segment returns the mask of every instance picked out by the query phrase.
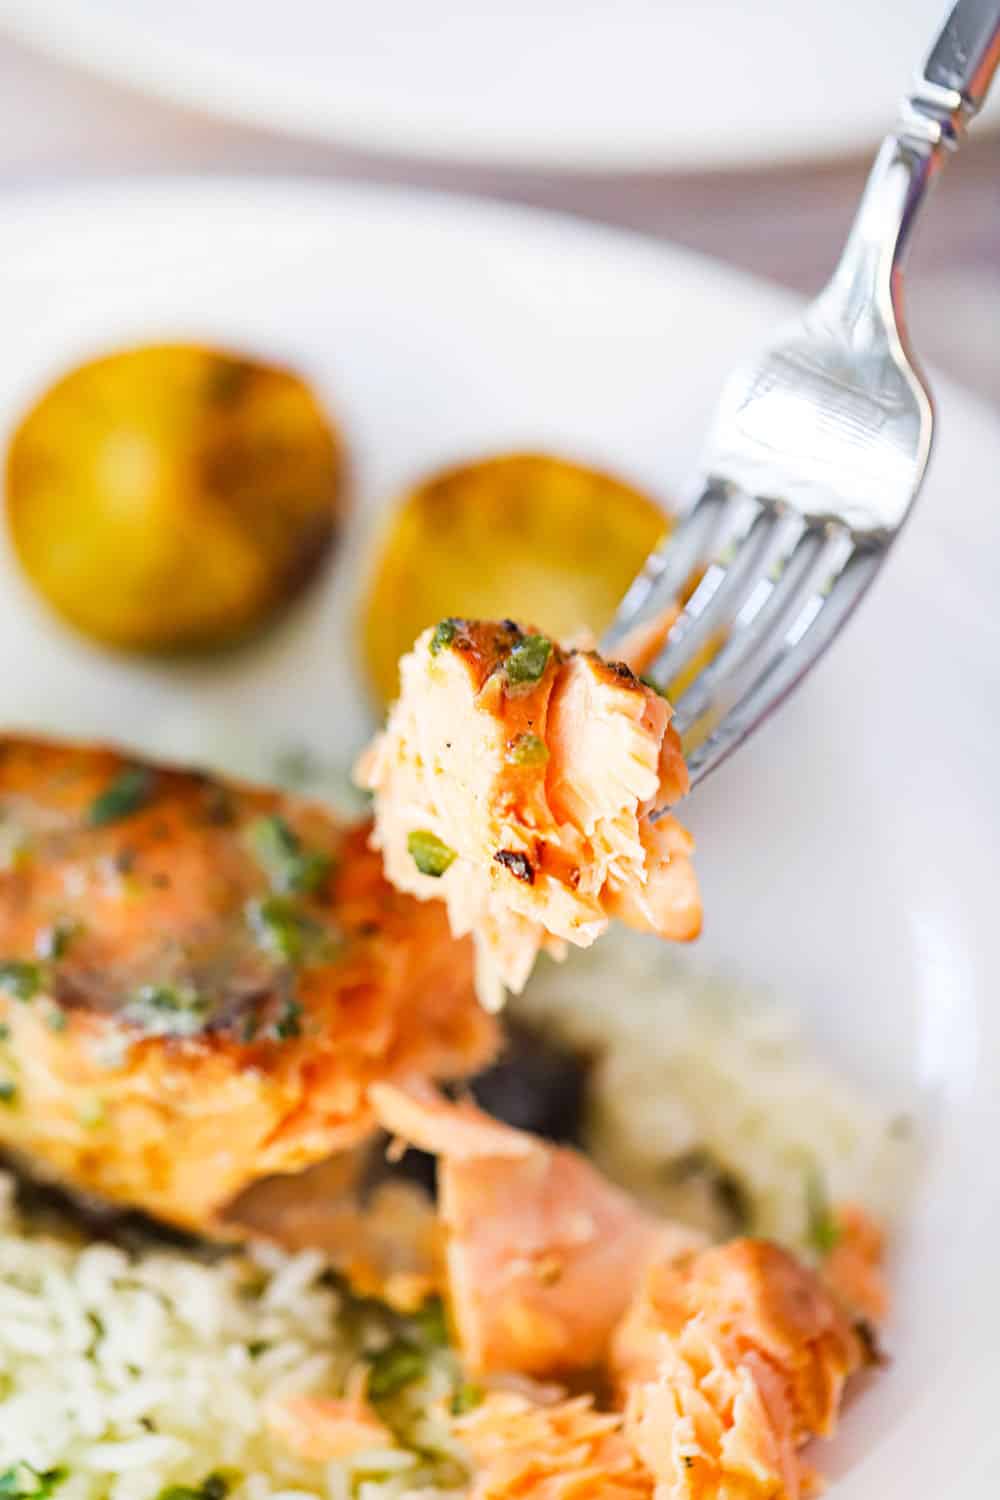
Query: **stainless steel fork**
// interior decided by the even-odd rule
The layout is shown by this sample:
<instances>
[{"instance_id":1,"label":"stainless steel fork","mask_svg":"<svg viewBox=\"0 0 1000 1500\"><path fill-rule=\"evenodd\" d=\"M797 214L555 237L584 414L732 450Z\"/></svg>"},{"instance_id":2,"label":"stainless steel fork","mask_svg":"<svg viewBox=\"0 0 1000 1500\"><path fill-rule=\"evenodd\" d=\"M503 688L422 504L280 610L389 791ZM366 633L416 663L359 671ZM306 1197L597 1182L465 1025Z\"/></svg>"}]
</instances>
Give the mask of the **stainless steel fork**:
<instances>
[{"instance_id":1,"label":"stainless steel fork","mask_svg":"<svg viewBox=\"0 0 1000 1500\"><path fill-rule=\"evenodd\" d=\"M693 488L695 500L660 551L652 555L624 599L601 648L614 657L641 640L658 642L648 675L672 697L693 786L714 769L777 707L838 633L876 574L918 495L930 452L934 416L929 391L908 346L902 309L902 257L931 182L984 100L1000 58L1000 0L958 0L877 156L838 267L823 293L759 355L726 381Z\"/></svg>"}]
</instances>

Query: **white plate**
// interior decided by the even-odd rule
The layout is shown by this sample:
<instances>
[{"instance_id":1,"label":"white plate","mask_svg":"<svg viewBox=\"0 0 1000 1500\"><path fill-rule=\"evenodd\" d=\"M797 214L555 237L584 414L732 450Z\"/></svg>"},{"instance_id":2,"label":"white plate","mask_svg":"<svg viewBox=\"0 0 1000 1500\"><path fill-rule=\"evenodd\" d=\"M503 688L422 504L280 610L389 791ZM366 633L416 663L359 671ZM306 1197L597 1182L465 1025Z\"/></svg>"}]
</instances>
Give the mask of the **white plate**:
<instances>
[{"instance_id":1,"label":"white plate","mask_svg":"<svg viewBox=\"0 0 1000 1500\"><path fill-rule=\"evenodd\" d=\"M845 152L873 144L891 123L896 102L944 16L945 0L766 0L504 0L364 0L170 0L0 0L0 22L53 52L168 97L255 123L364 148L457 160L594 170L734 165Z\"/></svg>"},{"instance_id":2,"label":"white plate","mask_svg":"<svg viewBox=\"0 0 1000 1500\"><path fill-rule=\"evenodd\" d=\"M366 730L353 668L352 609L375 516L396 490L430 467L478 453L530 444L613 465L667 496L685 475L722 371L789 304L786 296L695 258L608 231L506 208L398 193L284 184L181 184L8 199L0 216L1 437L33 394L66 363L124 340L185 336L236 343L291 359L308 371L343 423L353 449L355 496L347 542L327 580L296 615L260 645L217 663L177 668L109 658L54 625L1 551L0 721L127 739L154 751L259 765L290 738L345 761ZM1000 619L996 601L998 426L973 399L940 382L940 443L920 511L869 601L824 664L774 721L689 803L700 845L708 923L703 956L802 1000L822 1046L873 1086L914 1092L927 1129L927 1178L899 1251L892 1368L851 1412L830 1459L842 1500L995 1498L999 1453L993 1398L1000 1385L1000 1308L996 1272L1000 1209L993 1152L1000 1137L1000 923L997 912Z\"/></svg>"}]
</instances>

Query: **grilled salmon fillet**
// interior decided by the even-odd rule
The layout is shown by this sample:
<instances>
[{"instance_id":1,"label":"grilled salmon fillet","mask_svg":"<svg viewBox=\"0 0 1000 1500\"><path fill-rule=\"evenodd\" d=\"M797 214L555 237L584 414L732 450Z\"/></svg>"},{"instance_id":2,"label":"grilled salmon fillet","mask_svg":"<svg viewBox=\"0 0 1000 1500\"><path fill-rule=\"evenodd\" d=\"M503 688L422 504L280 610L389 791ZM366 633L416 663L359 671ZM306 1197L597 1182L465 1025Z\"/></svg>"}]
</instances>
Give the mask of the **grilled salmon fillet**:
<instances>
[{"instance_id":1,"label":"grilled salmon fillet","mask_svg":"<svg viewBox=\"0 0 1000 1500\"><path fill-rule=\"evenodd\" d=\"M386 884L366 826L343 828L325 810L294 798L126 758L112 751L0 737L0 1144L61 1181L199 1231L213 1228L225 1203L265 1174L294 1172L362 1140L374 1128L365 1090L371 1082L409 1073L446 1077L473 1072L493 1055L496 1029L474 998L471 945L451 941L441 909L417 903Z\"/></svg>"},{"instance_id":2,"label":"grilled salmon fillet","mask_svg":"<svg viewBox=\"0 0 1000 1500\"><path fill-rule=\"evenodd\" d=\"M671 939L688 940L700 931L701 911L689 834L670 816L650 818L687 792L687 774L667 701L622 663L606 663L595 652L569 651L514 624L450 619L425 632L400 664L401 692L383 731L358 763L357 780L375 793L375 841L392 884L425 900L444 900L455 935L474 934L479 994L489 1009L501 1004L504 989L521 991L540 948L562 957L567 943L588 947L614 918Z\"/></svg>"}]
</instances>

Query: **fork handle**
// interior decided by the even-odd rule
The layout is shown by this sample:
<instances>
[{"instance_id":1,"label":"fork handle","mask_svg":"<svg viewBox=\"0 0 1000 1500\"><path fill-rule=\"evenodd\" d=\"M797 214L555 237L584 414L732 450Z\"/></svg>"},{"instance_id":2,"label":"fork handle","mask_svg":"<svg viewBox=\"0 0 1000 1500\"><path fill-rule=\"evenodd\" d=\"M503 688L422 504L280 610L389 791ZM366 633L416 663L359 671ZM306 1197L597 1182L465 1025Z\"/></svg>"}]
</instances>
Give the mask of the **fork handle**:
<instances>
[{"instance_id":1,"label":"fork handle","mask_svg":"<svg viewBox=\"0 0 1000 1500\"><path fill-rule=\"evenodd\" d=\"M1000 60L1000 0L957 0L902 106L900 118L878 153L841 258L820 301L830 322L849 330L874 305L882 310L888 326L897 326L905 339L900 270L904 254L928 190L944 161L959 146L967 123L983 104Z\"/></svg>"},{"instance_id":2,"label":"fork handle","mask_svg":"<svg viewBox=\"0 0 1000 1500\"><path fill-rule=\"evenodd\" d=\"M1000 0L958 0L951 11L904 106L904 126L924 126L930 145L956 146L966 122L982 107L1000 60Z\"/></svg>"}]
</instances>

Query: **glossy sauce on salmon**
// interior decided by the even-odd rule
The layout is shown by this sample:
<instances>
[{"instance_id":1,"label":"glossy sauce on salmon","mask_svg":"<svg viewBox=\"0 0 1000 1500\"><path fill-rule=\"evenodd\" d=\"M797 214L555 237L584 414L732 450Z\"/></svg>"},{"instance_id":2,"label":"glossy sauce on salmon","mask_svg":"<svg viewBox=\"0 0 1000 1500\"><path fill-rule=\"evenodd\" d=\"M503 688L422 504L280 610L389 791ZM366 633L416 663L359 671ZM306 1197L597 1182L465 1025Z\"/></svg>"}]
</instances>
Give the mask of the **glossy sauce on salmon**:
<instances>
[{"instance_id":1,"label":"glossy sauce on salmon","mask_svg":"<svg viewBox=\"0 0 1000 1500\"><path fill-rule=\"evenodd\" d=\"M365 1091L371 1081L415 1069L442 1076L462 1075L486 1062L495 1049L494 1027L474 1001L470 948L451 940L441 914L394 891L384 880L365 827L343 828L325 810L294 798L132 760L116 752L0 739L0 1141L66 1182L196 1229L210 1227L222 1206L251 1181L269 1173L299 1170L366 1137L374 1129Z\"/></svg>"}]
</instances>

